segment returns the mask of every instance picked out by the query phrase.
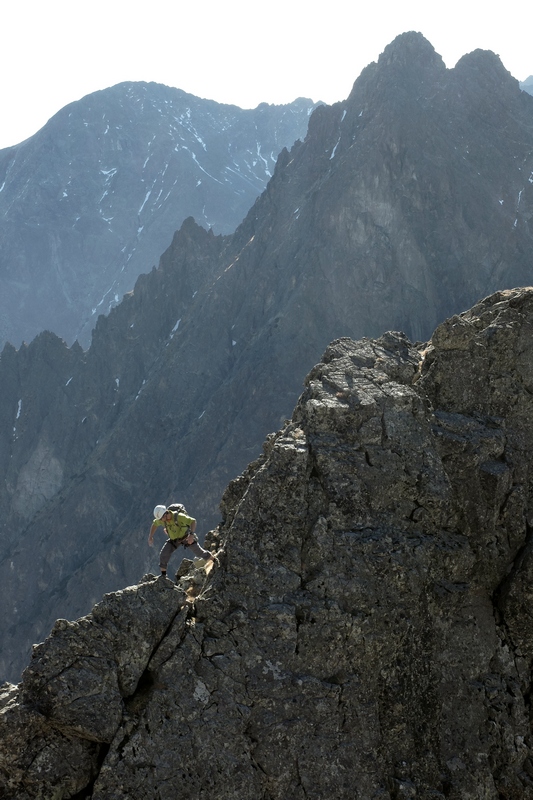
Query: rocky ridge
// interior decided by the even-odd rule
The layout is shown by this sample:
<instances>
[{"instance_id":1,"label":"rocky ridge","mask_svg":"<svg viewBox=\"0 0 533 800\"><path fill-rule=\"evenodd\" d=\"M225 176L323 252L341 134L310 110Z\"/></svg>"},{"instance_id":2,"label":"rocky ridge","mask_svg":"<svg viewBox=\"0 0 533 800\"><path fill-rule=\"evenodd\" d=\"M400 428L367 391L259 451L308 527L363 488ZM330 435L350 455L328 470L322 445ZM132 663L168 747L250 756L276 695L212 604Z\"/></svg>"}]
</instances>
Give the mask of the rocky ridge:
<instances>
[{"instance_id":1,"label":"rocky ridge","mask_svg":"<svg viewBox=\"0 0 533 800\"><path fill-rule=\"evenodd\" d=\"M484 798L533 798L533 773L530 698L533 651L531 616L533 493L533 288L498 292L439 326L424 349L392 331L375 340L336 339L310 373L290 421L266 441L263 455L227 488L222 501L223 521L208 539L221 555L195 597L186 594L187 585L146 576L140 584L107 597L88 617L73 623L58 621L50 637L36 649L19 687L3 686L0 765L5 798L91 797L95 800L176 800L206 795L224 798L402 798L469 800Z\"/></svg>"},{"instance_id":2,"label":"rocky ridge","mask_svg":"<svg viewBox=\"0 0 533 800\"><path fill-rule=\"evenodd\" d=\"M130 584L155 567L145 537L155 503L181 501L199 521L201 533L219 523L218 500L229 480L257 456L264 438L290 415L301 389L301 379L333 339L378 336L385 329L403 330L412 341L427 339L437 324L495 290L531 284L531 210L533 206L533 102L492 53L475 51L449 71L424 37L412 32L399 37L361 74L346 102L314 111L305 140L282 152L268 186L233 236L216 236L187 219L156 270L138 280L134 292L96 324L91 349L69 348L47 333L17 351L6 346L0 360L0 582L5 588L3 613L0 617L0 674L17 682L32 642L43 639L57 617L85 615L104 593ZM27 562L27 538L32 540L33 563Z\"/></svg>"}]
</instances>

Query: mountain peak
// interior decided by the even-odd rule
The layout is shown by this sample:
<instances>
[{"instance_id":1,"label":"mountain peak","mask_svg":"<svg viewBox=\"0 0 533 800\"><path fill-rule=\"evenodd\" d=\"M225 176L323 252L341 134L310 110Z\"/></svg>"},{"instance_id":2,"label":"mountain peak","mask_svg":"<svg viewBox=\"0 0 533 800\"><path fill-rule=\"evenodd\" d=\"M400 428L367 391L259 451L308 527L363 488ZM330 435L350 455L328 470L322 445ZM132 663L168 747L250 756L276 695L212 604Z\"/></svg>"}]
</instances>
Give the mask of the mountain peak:
<instances>
[{"instance_id":1,"label":"mountain peak","mask_svg":"<svg viewBox=\"0 0 533 800\"><path fill-rule=\"evenodd\" d=\"M378 61L371 64L363 70L353 87L350 99L357 97L360 89L368 97L374 97L374 92L379 90L381 103L393 102L398 92L407 93L414 89L417 93L420 86L438 79L440 75L445 73L446 68L441 56L435 50L429 41L420 32L410 31L399 35L386 47L379 57Z\"/></svg>"},{"instance_id":2,"label":"mountain peak","mask_svg":"<svg viewBox=\"0 0 533 800\"><path fill-rule=\"evenodd\" d=\"M378 61L379 64L390 65L394 63L399 64L411 65L423 63L426 64L433 63L444 66L441 56L437 54L434 48L428 40L424 37L422 33L414 31L408 31L397 36L390 44L386 46Z\"/></svg>"},{"instance_id":3,"label":"mountain peak","mask_svg":"<svg viewBox=\"0 0 533 800\"><path fill-rule=\"evenodd\" d=\"M504 66L499 56L490 50L476 49L462 57L457 63L454 71L460 79L473 84L480 89L493 94L495 90L507 86L518 91L519 87L518 82Z\"/></svg>"},{"instance_id":4,"label":"mountain peak","mask_svg":"<svg viewBox=\"0 0 533 800\"><path fill-rule=\"evenodd\" d=\"M48 328L70 342L77 338L87 345L99 315L107 312L134 286L137 277L156 263L182 221L191 214L203 227L225 234L233 232L272 176L279 151L305 136L313 103L302 98L292 104L243 109L194 96L159 83L127 82L90 94L62 109L36 135L14 148L0 151L0 215L5 223L0 234L0 344L8 339L16 346Z\"/></svg>"}]
</instances>

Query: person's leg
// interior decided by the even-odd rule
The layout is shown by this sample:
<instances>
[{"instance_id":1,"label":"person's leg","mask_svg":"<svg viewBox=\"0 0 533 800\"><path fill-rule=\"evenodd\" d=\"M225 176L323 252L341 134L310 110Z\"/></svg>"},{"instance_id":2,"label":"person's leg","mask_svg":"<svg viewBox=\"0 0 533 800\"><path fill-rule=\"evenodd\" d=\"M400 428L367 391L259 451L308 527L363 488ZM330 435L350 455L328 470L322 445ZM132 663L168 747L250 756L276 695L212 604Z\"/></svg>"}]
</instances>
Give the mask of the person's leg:
<instances>
[{"instance_id":1,"label":"person's leg","mask_svg":"<svg viewBox=\"0 0 533 800\"><path fill-rule=\"evenodd\" d=\"M202 548L197 541L196 541L191 544L186 546L187 549L192 551L197 558L203 559L207 561L212 559L213 557L211 552Z\"/></svg>"},{"instance_id":2,"label":"person's leg","mask_svg":"<svg viewBox=\"0 0 533 800\"><path fill-rule=\"evenodd\" d=\"M172 540L168 539L164 545L160 552L160 569L162 575L166 576L167 570L168 562L172 554L175 550L177 546Z\"/></svg>"}]
</instances>

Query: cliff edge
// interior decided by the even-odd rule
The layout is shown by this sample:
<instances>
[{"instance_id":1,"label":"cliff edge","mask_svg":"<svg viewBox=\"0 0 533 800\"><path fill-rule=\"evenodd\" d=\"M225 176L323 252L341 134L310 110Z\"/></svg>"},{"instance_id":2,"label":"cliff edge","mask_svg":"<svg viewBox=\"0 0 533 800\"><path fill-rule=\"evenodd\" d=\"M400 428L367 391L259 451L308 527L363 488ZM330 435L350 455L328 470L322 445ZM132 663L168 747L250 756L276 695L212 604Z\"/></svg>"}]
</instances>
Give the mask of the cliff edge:
<instances>
[{"instance_id":1,"label":"cliff edge","mask_svg":"<svg viewBox=\"0 0 533 800\"><path fill-rule=\"evenodd\" d=\"M90 797L94 800L175 800L198 797L309 800L326 798L533 798L530 704L532 658L533 512L533 288L498 292L439 326L426 347L415 346L403 334L390 332L375 340L336 339L310 374L291 420L265 443L264 454L227 488L222 501L223 522L209 536L209 544L220 549L219 561L196 590L148 575L137 585L106 596L90 615L72 623L58 621L50 637L36 648L19 686L3 686L0 722L0 795L9 799Z\"/></svg>"}]
</instances>

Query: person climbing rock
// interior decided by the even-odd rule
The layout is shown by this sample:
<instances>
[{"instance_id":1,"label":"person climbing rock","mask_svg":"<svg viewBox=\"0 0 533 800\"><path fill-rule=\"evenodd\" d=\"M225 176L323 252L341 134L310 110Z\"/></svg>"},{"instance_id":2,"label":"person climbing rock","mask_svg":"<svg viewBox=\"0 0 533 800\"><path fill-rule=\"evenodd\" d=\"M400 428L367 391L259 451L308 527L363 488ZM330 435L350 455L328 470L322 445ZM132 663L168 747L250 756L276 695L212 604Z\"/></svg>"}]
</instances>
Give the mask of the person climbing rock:
<instances>
[{"instance_id":1,"label":"person climbing rock","mask_svg":"<svg viewBox=\"0 0 533 800\"><path fill-rule=\"evenodd\" d=\"M169 506L157 505L154 509L154 518L150 530L148 541L149 546L153 546L154 535L157 528L163 526L164 531L168 538L160 552L160 568L162 577L166 577L168 563L171 556L180 545L191 549L195 556L205 560L205 565L209 564L214 558L213 554L201 547L195 534L196 526L196 520L188 515L183 504L173 504Z\"/></svg>"}]
</instances>

